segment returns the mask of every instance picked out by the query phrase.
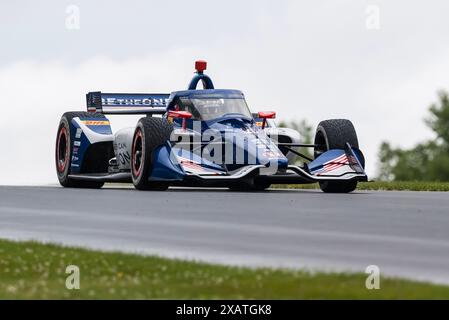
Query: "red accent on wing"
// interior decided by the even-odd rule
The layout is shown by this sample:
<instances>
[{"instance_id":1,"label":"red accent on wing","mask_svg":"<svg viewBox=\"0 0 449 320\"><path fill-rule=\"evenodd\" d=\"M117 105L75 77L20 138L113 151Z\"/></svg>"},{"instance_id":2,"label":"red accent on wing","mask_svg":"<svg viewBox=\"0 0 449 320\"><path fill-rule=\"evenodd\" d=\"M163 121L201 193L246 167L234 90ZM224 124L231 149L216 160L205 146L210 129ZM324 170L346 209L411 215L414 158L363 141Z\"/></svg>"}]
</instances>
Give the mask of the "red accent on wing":
<instances>
[{"instance_id":1,"label":"red accent on wing","mask_svg":"<svg viewBox=\"0 0 449 320\"><path fill-rule=\"evenodd\" d=\"M272 111L268 111L266 112L260 111L262 112L258 112L258 114L259 118L268 119L272 119L276 117L276 112Z\"/></svg>"},{"instance_id":2,"label":"red accent on wing","mask_svg":"<svg viewBox=\"0 0 449 320\"><path fill-rule=\"evenodd\" d=\"M168 112L168 116L171 117L177 118L188 119L192 117L192 114L190 112L186 111L174 111L172 110Z\"/></svg>"}]
</instances>

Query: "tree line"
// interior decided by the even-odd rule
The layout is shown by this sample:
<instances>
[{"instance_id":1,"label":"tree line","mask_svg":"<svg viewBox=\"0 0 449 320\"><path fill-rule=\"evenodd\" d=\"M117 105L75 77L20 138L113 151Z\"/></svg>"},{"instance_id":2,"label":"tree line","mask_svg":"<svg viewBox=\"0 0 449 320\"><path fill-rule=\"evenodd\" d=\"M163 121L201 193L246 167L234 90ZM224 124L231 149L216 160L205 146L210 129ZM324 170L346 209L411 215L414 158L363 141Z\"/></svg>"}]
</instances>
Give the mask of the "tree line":
<instances>
[{"instance_id":1,"label":"tree line","mask_svg":"<svg viewBox=\"0 0 449 320\"><path fill-rule=\"evenodd\" d=\"M443 91L438 92L438 98L436 102L430 105L428 110L429 114L424 120L426 124L434 133L436 138L432 140L423 141L408 149L392 146L388 141L383 141L380 146L378 157L379 162L378 169L378 180L391 181L449 181L449 98L448 91ZM279 126L293 128L300 132L303 143L311 143L313 140L313 131L312 126L304 119L300 121L281 122ZM301 150L309 155L311 150Z\"/></svg>"}]
</instances>

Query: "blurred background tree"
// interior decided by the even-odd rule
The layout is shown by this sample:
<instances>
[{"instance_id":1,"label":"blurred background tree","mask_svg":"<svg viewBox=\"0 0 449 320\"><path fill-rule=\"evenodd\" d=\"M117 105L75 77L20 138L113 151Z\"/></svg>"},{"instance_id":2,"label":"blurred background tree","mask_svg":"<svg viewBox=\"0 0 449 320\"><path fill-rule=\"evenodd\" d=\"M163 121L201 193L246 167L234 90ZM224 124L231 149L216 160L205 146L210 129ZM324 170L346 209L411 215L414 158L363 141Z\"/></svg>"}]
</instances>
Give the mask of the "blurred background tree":
<instances>
[{"instance_id":1,"label":"blurred background tree","mask_svg":"<svg viewBox=\"0 0 449 320\"><path fill-rule=\"evenodd\" d=\"M304 119L298 121L283 121L278 124L279 127L290 128L296 130L300 133L301 143L308 144L313 143L314 135L313 127ZM299 148L299 152L309 157L309 158L313 158L313 148ZM297 157L295 162L303 162L302 158Z\"/></svg>"},{"instance_id":2,"label":"blurred background tree","mask_svg":"<svg viewBox=\"0 0 449 320\"><path fill-rule=\"evenodd\" d=\"M424 122L436 133L436 139L432 141L428 141L418 144L413 149L404 150L400 148L394 148L387 142L382 142L379 153L379 180L414 181L449 181L449 99L447 91L441 91L437 94L439 99L437 103L431 105L429 109L430 115Z\"/></svg>"}]
</instances>

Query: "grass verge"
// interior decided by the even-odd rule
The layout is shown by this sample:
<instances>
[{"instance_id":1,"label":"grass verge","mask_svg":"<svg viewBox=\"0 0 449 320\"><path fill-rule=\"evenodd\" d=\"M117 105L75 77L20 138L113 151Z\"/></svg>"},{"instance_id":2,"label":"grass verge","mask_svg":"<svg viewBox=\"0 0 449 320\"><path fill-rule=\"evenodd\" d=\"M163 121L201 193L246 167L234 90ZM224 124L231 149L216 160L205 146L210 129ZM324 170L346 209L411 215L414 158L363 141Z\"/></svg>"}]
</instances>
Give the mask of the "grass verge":
<instances>
[{"instance_id":1,"label":"grass verge","mask_svg":"<svg viewBox=\"0 0 449 320\"><path fill-rule=\"evenodd\" d=\"M403 191L449 191L449 182L431 182L409 181L397 181L389 182L375 181L370 182L362 182L358 183L357 190L387 190L394 191L392 190ZM318 184L314 183L315 184L305 184L273 185L272 188L291 189L317 189L319 188Z\"/></svg>"},{"instance_id":2,"label":"grass verge","mask_svg":"<svg viewBox=\"0 0 449 320\"><path fill-rule=\"evenodd\" d=\"M256 269L232 267L120 253L110 253L30 242L15 242L0 240L0 299L66 299L73 298L96 299L152 299L156 298L181 299L314 299L318 298L333 299L411 299L415 298L432 299L449 299L449 287L397 279L381 278L381 290L366 290L365 285L366 274L332 273L312 273L303 271L281 270L264 268ZM65 286L67 274L65 273L67 265L77 265L80 270L80 290L68 290Z\"/></svg>"}]
</instances>

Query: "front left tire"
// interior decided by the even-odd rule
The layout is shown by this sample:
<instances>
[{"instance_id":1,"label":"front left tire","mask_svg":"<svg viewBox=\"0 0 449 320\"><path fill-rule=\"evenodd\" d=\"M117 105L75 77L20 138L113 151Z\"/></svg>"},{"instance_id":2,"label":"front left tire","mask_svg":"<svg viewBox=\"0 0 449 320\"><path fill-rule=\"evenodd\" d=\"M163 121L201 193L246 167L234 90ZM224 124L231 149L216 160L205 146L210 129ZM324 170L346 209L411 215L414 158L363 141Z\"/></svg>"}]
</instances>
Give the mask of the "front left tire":
<instances>
[{"instance_id":1,"label":"front left tire","mask_svg":"<svg viewBox=\"0 0 449 320\"><path fill-rule=\"evenodd\" d=\"M315 158L327 151L333 149L345 149L347 143L349 143L352 147L359 148L359 145L356 131L351 121L346 119L333 119L321 121L317 127L314 144L318 146L314 148L314 154ZM357 186L357 180L351 180L349 181L320 181L319 184L321 190L326 193L348 193L354 191ZM364 159L362 159L362 165L364 168Z\"/></svg>"}]
</instances>

